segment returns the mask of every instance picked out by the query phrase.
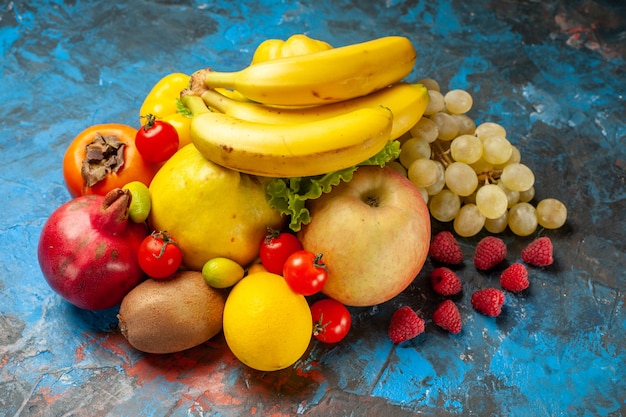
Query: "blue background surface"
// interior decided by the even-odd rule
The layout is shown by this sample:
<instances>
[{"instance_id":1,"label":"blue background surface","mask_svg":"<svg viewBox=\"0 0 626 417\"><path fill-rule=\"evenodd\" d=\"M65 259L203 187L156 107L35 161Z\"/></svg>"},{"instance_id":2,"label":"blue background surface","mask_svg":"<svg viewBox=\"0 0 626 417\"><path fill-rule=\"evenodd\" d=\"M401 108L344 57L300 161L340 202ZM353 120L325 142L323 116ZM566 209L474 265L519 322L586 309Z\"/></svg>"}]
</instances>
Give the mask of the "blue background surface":
<instances>
[{"instance_id":1,"label":"blue background surface","mask_svg":"<svg viewBox=\"0 0 626 417\"><path fill-rule=\"evenodd\" d=\"M626 412L625 287L626 140L625 17L621 2L565 1L352 1L173 2L132 0L125 2L40 1L0 3L0 96L3 100L0 132L0 416L231 416L250 415L365 416L438 415L489 416L621 416ZM264 374L244 367L230 354L221 335L198 348L172 355L144 355L130 348L116 329L115 309L99 312L80 311L62 300L46 284L37 265L36 248L41 227L52 211L69 199L61 175L61 160L68 144L76 134L94 123L120 122L138 126L138 108L151 87L168 72L191 72L208 66L218 70L237 70L247 65L256 46L265 38L283 38L300 32L338 46L388 35L402 35L411 38L419 54L410 82L427 76L439 80L443 91L459 87L472 93L475 103L470 115L478 122L500 122L537 176L537 198L556 197L569 206L569 222L557 231L540 231L526 239L503 234L509 249L508 262L516 261L522 248L540 233L554 240L556 264L531 270L532 289L522 296L508 296L503 314L495 320L474 313L468 301L472 290L497 281L497 273L478 273L467 261L461 271L465 290L458 302L465 321L462 333L452 337L428 323L425 335L394 347L385 335L389 317L398 305L408 304L429 314L437 300L428 286L429 262L406 292L381 306L353 310L355 328L344 342L333 346L312 343L305 357L290 370ZM468 260L480 236L461 242ZM444 224L434 224L435 230L450 228Z\"/></svg>"}]
</instances>

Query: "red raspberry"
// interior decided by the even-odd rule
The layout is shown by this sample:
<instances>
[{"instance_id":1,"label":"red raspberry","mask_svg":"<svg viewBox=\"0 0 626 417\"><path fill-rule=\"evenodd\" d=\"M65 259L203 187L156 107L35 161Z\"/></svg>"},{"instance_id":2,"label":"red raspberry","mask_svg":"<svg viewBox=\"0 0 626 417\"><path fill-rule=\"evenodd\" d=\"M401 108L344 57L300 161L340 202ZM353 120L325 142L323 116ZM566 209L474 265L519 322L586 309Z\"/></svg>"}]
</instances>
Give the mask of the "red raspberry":
<instances>
[{"instance_id":1,"label":"red raspberry","mask_svg":"<svg viewBox=\"0 0 626 417\"><path fill-rule=\"evenodd\" d=\"M442 231L434 236L430 246L429 253L432 259L447 264L460 264L463 259L463 254L457 241L450 231Z\"/></svg>"},{"instance_id":2,"label":"red raspberry","mask_svg":"<svg viewBox=\"0 0 626 417\"><path fill-rule=\"evenodd\" d=\"M471 304L476 310L485 315L493 317L500 315L502 306L505 300L505 295L501 290L494 288L484 288L474 292L471 297Z\"/></svg>"},{"instance_id":3,"label":"red raspberry","mask_svg":"<svg viewBox=\"0 0 626 417\"><path fill-rule=\"evenodd\" d=\"M462 322L460 313L455 303L451 300L446 300L439 304L433 313L432 319L435 324L445 330L453 334L458 334L462 328Z\"/></svg>"},{"instance_id":4,"label":"red raspberry","mask_svg":"<svg viewBox=\"0 0 626 417\"><path fill-rule=\"evenodd\" d=\"M462 289L462 284L458 275L453 271L445 267L440 267L434 269L431 273L430 277L433 290L439 294L446 296L458 294Z\"/></svg>"},{"instance_id":5,"label":"red raspberry","mask_svg":"<svg viewBox=\"0 0 626 417\"><path fill-rule=\"evenodd\" d=\"M388 336L395 345L411 339L422 333L425 327L424 320L417 315L417 313L408 306L404 306L396 310L392 316L388 331Z\"/></svg>"},{"instance_id":6,"label":"red raspberry","mask_svg":"<svg viewBox=\"0 0 626 417\"><path fill-rule=\"evenodd\" d=\"M503 289L513 292L519 292L524 290L529 287L528 272L526 267L521 263L514 263L505 269L502 273L500 277L500 283Z\"/></svg>"},{"instance_id":7,"label":"red raspberry","mask_svg":"<svg viewBox=\"0 0 626 417\"><path fill-rule=\"evenodd\" d=\"M507 253L506 245L502 239L492 236L487 236L478 243L475 250L474 263L477 269L482 270L489 270L504 260Z\"/></svg>"},{"instance_id":8,"label":"red raspberry","mask_svg":"<svg viewBox=\"0 0 626 417\"><path fill-rule=\"evenodd\" d=\"M540 266L547 266L553 264L553 247L551 239L548 237L541 237L530 243L526 248L524 248L521 253L521 257L524 262L531 265Z\"/></svg>"}]
</instances>

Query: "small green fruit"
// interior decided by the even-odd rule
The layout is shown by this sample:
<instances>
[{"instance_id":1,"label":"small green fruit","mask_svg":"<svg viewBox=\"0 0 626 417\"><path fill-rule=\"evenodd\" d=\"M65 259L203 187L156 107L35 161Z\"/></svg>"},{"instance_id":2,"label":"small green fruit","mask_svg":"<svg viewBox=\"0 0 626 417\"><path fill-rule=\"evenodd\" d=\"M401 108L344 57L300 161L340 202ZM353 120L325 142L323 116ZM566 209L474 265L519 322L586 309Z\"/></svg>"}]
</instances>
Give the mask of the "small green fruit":
<instances>
[{"instance_id":1,"label":"small green fruit","mask_svg":"<svg viewBox=\"0 0 626 417\"><path fill-rule=\"evenodd\" d=\"M129 190L131 194L131 202L129 208L129 216L130 220L136 223L144 223L150 214L151 206L151 198L149 188L143 183L139 181L133 181L123 186L122 189Z\"/></svg>"},{"instance_id":2,"label":"small green fruit","mask_svg":"<svg viewBox=\"0 0 626 417\"><path fill-rule=\"evenodd\" d=\"M236 262L228 258L222 257L216 257L206 262L202 269L202 275L206 283L213 288L228 288L234 286L237 282L243 278L245 272L243 267Z\"/></svg>"}]
</instances>

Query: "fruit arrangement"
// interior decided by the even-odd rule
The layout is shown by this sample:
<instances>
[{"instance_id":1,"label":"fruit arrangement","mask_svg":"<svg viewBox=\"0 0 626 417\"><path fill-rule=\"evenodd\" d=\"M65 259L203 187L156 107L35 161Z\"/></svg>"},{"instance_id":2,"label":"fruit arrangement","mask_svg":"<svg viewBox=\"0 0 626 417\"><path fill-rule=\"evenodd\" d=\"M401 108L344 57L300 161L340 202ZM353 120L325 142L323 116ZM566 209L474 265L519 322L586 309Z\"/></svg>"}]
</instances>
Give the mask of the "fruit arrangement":
<instances>
[{"instance_id":1,"label":"fruit arrangement","mask_svg":"<svg viewBox=\"0 0 626 417\"><path fill-rule=\"evenodd\" d=\"M228 347L241 362L256 370L270 371L288 368L303 356L313 338L323 343L340 343L351 330L351 310L391 301L415 280L429 257L437 266L429 276L435 293L449 298L463 291L462 279L449 267L464 261L457 239L450 231L431 236L431 219L451 223L458 238L473 236L484 228L495 235L509 227L516 235L528 236L538 228L559 228L566 220L566 208L556 199L547 199L532 207L534 176L499 126L490 122L477 126L467 115L473 98L461 89L442 95L432 78L411 84L404 79L412 72L417 54L408 38L391 36L339 47L298 34L284 41L272 39L260 43L249 66L231 74L203 68L191 75L176 73L165 76L151 89L139 111L140 128L117 124L89 126L68 145L62 171L72 199L56 210L43 227L37 253L45 280L67 301L87 311L119 307L119 330L131 346L143 352L166 354L201 345L222 331ZM529 286L527 265L545 267L553 263L551 241L540 238L521 252L521 260L502 271L501 288L483 288L472 294L471 303L478 312L497 317L505 301L505 291L520 292ZM405 305L389 321L389 340L399 344L425 332L425 319ZM502 240L490 235L477 245L473 265L485 272L504 261L506 249ZM452 335L462 332L462 318L453 300L448 298L433 312L432 322Z\"/></svg>"}]
</instances>

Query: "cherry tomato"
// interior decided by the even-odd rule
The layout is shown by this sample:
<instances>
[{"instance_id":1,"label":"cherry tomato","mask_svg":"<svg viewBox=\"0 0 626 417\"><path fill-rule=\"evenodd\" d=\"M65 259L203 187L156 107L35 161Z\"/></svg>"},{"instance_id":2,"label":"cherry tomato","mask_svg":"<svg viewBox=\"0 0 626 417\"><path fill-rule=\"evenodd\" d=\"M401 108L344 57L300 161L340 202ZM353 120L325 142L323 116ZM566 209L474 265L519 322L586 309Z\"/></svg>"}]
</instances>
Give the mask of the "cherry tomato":
<instances>
[{"instance_id":1,"label":"cherry tomato","mask_svg":"<svg viewBox=\"0 0 626 417\"><path fill-rule=\"evenodd\" d=\"M180 101L180 95L181 91L189 87L190 81L190 76L182 73L172 73L166 75L157 82L146 97L139 111L140 116L150 114L154 115L159 119L170 123L177 131L179 139L179 149L191 143L190 132L191 115L186 113L189 111L184 107Z\"/></svg>"},{"instance_id":2,"label":"cherry tomato","mask_svg":"<svg viewBox=\"0 0 626 417\"><path fill-rule=\"evenodd\" d=\"M313 322L313 334L316 339L326 343L336 343L343 339L347 334L351 327L351 316L349 311L345 305L333 299L328 298L314 302L311 306L311 310Z\"/></svg>"},{"instance_id":3,"label":"cherry tomato","mask_svg":"<svg viewBox=\"0 0 626 417\"><path fill-rule=\"evenodd\" d=\"M325 264L321 260L323 254L318 254L305 250L299 250L290 255L286 261L283 270L283 277L294 292L307 296L315 294L322 290L327 280L327 272Z\"/></svg>"},{"instance_id":4,"label":"cherry tomato","mask_svg":"<svg viewBox=\"0 0 626 417\"><path fill-rule=\"evenodd\" d=\"M182 250L178 244L167 232L161 231L155 231L145 238L139 247L138 256L139 264L143 271L149 276L156 279L169 277L177 271L182 262Z\"/></svg>"},{"instance_id":5,"label":"cherry tomato","mask_svg":"<svg viewBox=\"0 0 626 417\"><path fill-rule=\"evenodd\" d=\"M290 255L295 252L303 249L301 243L295 235L287 232L280 232L268 227L268 233L260 245L259 254L261 262L267 271L280 275L283 273L283 269L285 262Z\"/></svg>"},{"instance_id":6,"label":"cherry tomato","mask_svg":"<svg viewBox=\"0 0 626 417\"><path fill-rule=\"evenodd\" d=\"M90 194L104 195L114 188L121 188L126 184L137 180L148 186L161 165L150 163L142 158L135 145L136 128L122 124L100 124L89 127L77 135L67 149L63 161L63 175L68 190L72 197Z\"/></svg>"},{"instance_id":7,"label":"cherry tomato","mask_svg":"<svg viewBox=\"0 0 626 417\"><path fill-rule=\"evenodd\" d=\"M148 114L146 117L146 123L137 131L135 141L137 149L144 159L150 162L163 162L170 158L179 149L179 137L175 128L168 122L161 120L157 120L154 115Z\"/></svg>"}]
</instances>

